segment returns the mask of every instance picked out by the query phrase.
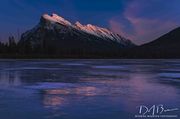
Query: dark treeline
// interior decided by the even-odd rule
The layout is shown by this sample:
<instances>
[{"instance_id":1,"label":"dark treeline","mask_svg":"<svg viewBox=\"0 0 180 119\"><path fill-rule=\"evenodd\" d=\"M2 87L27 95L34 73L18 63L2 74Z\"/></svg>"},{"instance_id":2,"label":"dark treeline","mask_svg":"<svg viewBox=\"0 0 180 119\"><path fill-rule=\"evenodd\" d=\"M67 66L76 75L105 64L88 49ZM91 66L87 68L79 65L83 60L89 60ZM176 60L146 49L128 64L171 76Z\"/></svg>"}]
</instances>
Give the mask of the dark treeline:
<instances>
[{"instance_id":1,"label":"dark treeline","mask_svg":"<svg viewBox=\"0 0 180 119\"><path fill-rule=\"evenodd\" d=\"M4 43L0 42L0 52L1 56L3 54L16 54L18 52L18 48L17 43L14 37L15 36L10 36L8 40L8 42Z\"/></svg>"},{"instance_id":2,"label":"dark treeline","mask_svg":"<svg viewBox=\"0 0 180 119\"><path fill-rule=\"evenodd\" d=\"M91 46L94 46L94 44L89 45L77 42L71 43L68 42L63 44L57 43L56 42L52 44L52 42L46 42L46 40L42 40L44 41L38 45L33 45L31 42L27 41L22 43L19 39L19 42L14 36L10 36L7 42L0 42L0 58L29 58L27 59L36 58L118 58L120 52L117 50L113 51L109 49L105 50L99 47L98 49L91 48ZM79 44L82 44L82 46L77 45ZM78 47L73 47L76 46Z\"/></svg>"},{"instance_id":3,"label":"dark treeline","mask_svg":"<svg viewBox=\"0 0 180 119\"><path fill-rule=\"evenodd\" d=\"M99 46L104 46L102 44L94 43L96 44L84 43L82 41L78 42L73 42L64 41L62 45L62 43L58 43L58 41L51 42L48 40L42 40L42 42L37 45L31 44L33 43L29 41L23 42L16 40L14 36L10 36L7 43L0 42L0 58L15 58L22 59L43 58L86 58L90 59L99 58L112 58L117 59L115 58L121 59L119 58L126 59L124 58L131 59L146 59L175 58L180 58L180 49L179 45L180 41L179 40L174 43L169 44L171 43L168 42L163 46L161 41L159 44L155 42L156 45L152 47L151 46L152 42L150 45L146 46L146 45L129 48L108 49Z\"/></svg>"}]
</instances>

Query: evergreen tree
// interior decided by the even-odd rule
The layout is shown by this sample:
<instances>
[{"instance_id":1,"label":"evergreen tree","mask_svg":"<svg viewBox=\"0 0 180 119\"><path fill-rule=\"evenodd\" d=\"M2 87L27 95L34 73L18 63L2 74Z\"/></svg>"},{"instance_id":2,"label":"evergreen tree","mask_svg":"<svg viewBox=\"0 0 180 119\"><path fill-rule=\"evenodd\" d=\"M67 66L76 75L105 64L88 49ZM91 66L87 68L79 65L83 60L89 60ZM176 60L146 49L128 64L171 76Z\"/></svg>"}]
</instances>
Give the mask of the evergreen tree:
<instances>
[{"instance_id":1,"label":"evergreen tree","mask_svg":"<svg viewBox=\"0 0 180 119\"><path fill-rule=\"evenodd\" d=\"M15 41L15 38L12 36L10 36L8 40L8 53L17 53L17 45Z\"/></svg>"}]
</instances>

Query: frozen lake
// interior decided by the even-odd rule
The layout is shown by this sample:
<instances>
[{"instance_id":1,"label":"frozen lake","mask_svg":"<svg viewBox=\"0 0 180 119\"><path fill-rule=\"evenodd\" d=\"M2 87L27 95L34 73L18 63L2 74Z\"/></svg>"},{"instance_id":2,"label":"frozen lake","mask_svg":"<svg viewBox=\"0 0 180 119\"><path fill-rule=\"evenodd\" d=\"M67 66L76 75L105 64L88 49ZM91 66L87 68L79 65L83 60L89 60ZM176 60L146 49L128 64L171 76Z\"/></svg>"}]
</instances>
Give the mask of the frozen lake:
<instances>
[{"instance_id":1,"label":"frozen lake","mask_svg":"<svg viewBox=\"0 0 180 119\"><path fill-rule=\"evenodd\" d=\"M0 60L0 119L134 119L136 114L139 112L138 106L144 105L149 106L162 104L165 108L172 109L176 108L180 109L180 60ZM170 113L177 115L176 119L180 118L180 111L177 110Z\"/></svg>"}]
</instances>

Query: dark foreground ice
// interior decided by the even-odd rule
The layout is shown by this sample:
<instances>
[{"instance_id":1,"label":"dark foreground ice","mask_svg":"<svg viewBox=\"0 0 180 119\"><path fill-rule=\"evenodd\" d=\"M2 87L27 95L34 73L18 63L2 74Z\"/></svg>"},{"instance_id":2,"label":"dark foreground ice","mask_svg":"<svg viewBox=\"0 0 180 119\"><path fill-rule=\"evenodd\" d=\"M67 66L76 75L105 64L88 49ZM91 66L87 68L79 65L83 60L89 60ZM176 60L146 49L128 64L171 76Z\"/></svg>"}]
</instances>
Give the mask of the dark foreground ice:
<instances>
[{"instance_id":1,"label":"dark foreground ice","mask_svg":"<svg viewBox=\"0 0 180 119\"><path fill-rule=\"evenodd\" d=\"M135 115L139 114L139 106L144 105L149 107L161 104L166 108L180 108L180 60L0 60L0 119L134 119ZM180 111L177 110L167 114L172 115L176 115L175 119L179 118Z\"/></svg>"}]
</instances>

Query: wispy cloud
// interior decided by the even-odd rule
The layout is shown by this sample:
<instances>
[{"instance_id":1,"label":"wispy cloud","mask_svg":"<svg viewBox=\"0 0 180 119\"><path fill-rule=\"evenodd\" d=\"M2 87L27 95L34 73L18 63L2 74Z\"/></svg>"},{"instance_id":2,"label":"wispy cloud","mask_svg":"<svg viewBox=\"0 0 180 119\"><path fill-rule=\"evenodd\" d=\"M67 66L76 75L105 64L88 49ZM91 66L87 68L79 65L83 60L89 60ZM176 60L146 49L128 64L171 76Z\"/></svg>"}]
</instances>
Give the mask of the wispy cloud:
<instances>
[{"instance_id":1,"label":"wispy cloud","mask_svg":"<svg viewBox=\"0 0 180 119\"><path fill-rule=\"evenodd\" d=\"M113 18L109 21L110 27L112 30L123 35L128 38L133 40L134 42L138 44L142 44L146 42L148 42L155 39L156 38L169 31L178 26L180 23L178 20L180 21L180 17L175 16L176 13L178 8L174 9L166 9L172 7L176 4L167 3L162 7L160 6L164 4L164 1L160 0L159 1L155 0L148 0L150 1L142 0L134 0L128 4L125 9L123 15L118 16L121 17L122 17L127 20L130 25L132 26L130 30L134 32L127 32L129 28L128 26L127 28L127 24L123 24L121 20L116 18Z\"/></svg>"}]
</instances>

